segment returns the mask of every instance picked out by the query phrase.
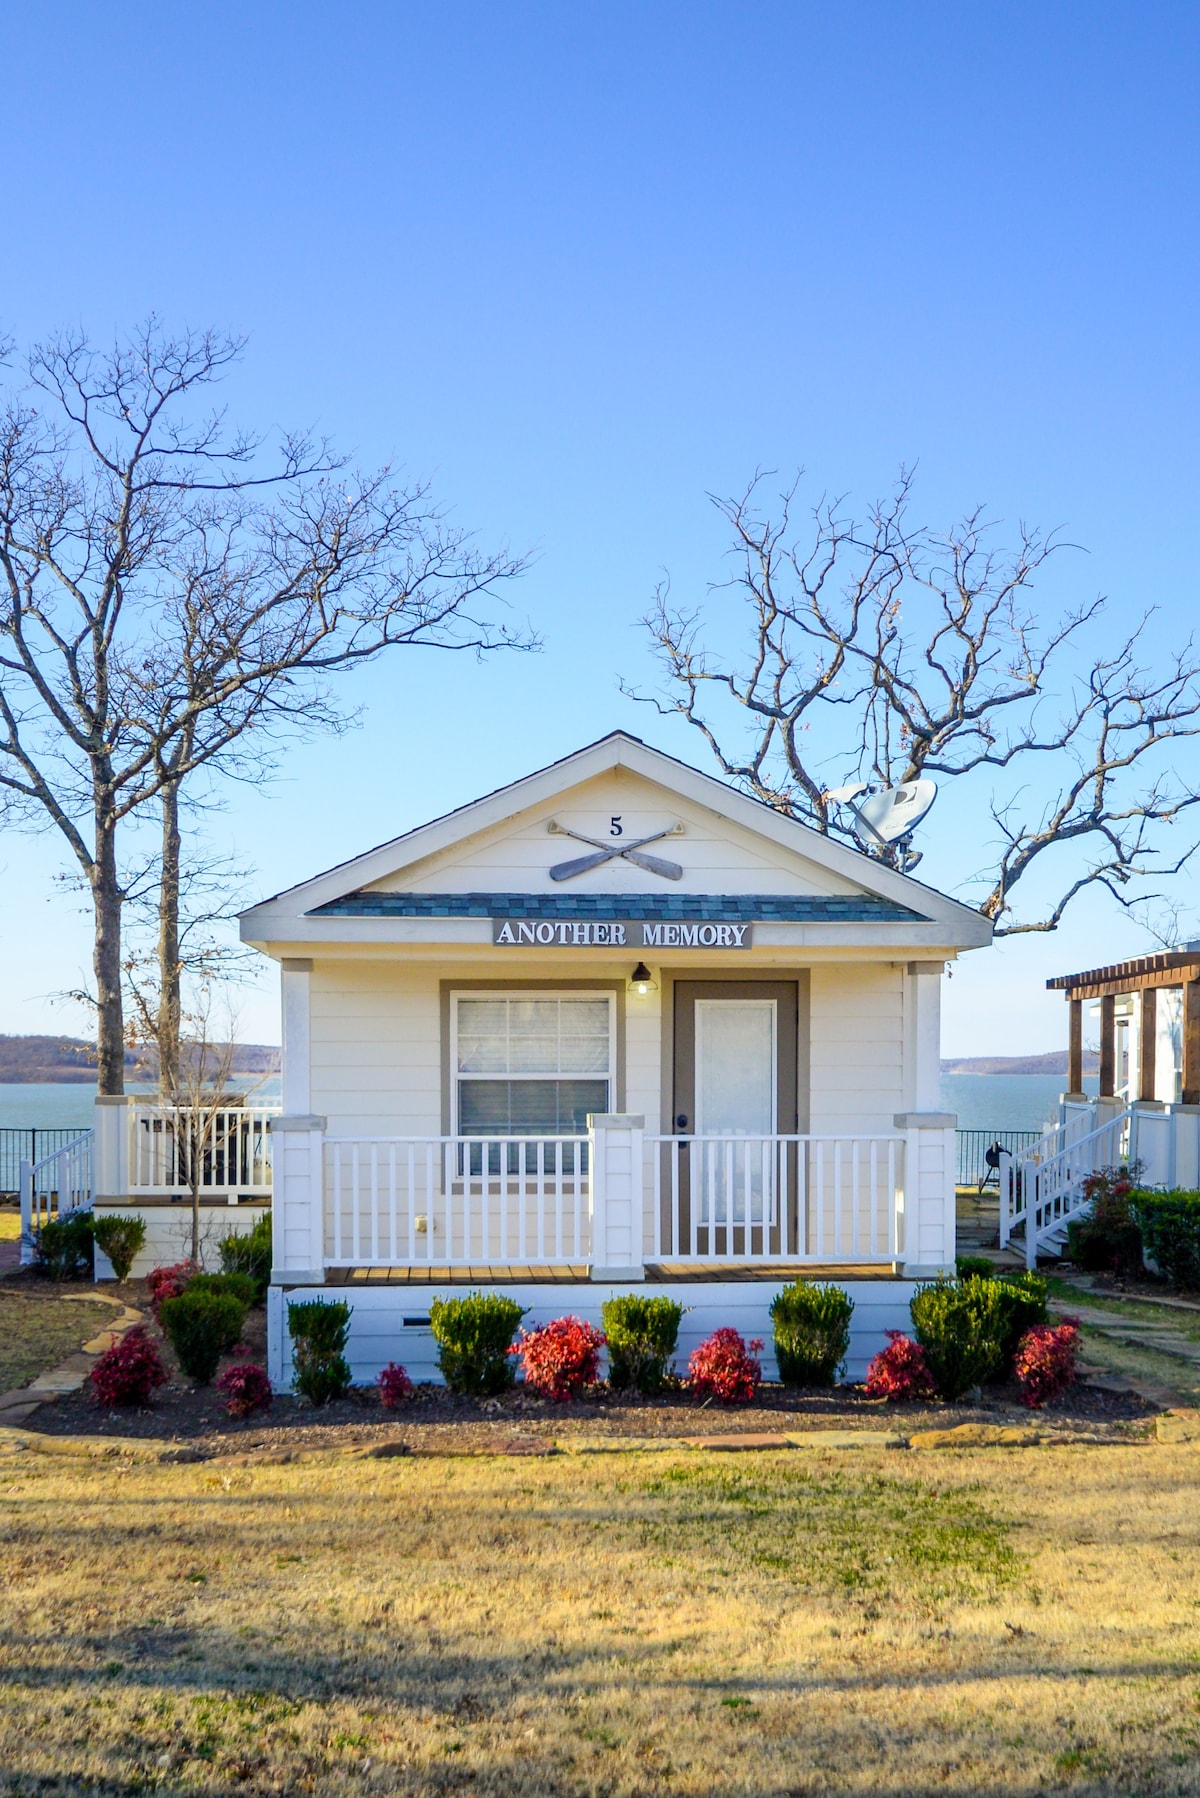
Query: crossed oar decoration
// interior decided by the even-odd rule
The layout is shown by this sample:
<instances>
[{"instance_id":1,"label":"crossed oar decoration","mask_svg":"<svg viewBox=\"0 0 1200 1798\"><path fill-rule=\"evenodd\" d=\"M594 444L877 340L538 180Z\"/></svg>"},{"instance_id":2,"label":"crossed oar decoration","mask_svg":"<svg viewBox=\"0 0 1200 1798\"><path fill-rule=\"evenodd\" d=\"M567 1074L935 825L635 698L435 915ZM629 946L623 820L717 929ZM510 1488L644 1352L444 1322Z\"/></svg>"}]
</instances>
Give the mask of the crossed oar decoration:
<instances>
[{"instance_id":1,"label":"crossed oar decoration","mask_svg":"<svg viewBox=\"0 0 1200 1798\"><path fill-rule=\"evenodd\" d=\"M677 863L641 852L647 844L683 833L684 827L681 822L632 843L598 840L565 828L551 820L548 827L549 834L558 834L589 845L598 852L557 864L549 869L550 879L562 881L600 866L615 858L623 858L646 871L670 880L680 880L684 869Z\"/></svg>"}]
</instances>

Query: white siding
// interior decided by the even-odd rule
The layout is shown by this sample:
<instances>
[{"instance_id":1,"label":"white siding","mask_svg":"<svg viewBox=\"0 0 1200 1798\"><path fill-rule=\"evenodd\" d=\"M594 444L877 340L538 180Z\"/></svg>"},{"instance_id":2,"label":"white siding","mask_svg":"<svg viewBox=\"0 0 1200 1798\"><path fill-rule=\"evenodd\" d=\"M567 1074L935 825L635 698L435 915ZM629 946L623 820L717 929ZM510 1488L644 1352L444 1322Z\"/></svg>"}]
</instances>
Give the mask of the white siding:
<instances>
[{"instance_id":1,"label":"white siding","mask_svg":"<svg viewBox=\"0 0 1200 1798\"><path fill-rule=\"evenodd\" d=\"M680 821L685 833L648 846L648 851L681 864L684 878L669 889L677 893L732 894L744 893L849 895L863 890L854 883L770 843L708 809L687 801L629 771L617 771L582 785L552 804L538 806L439 855L428 858L374 883L380 891L440 892L445 891L544 892L565 890L549 879L550 866L588 853L588 847L547 831L550 821L605 843L634 842ZM639 893L664 887L664 881L616 857L599 868L571 879L570 892ZM620 840L610 837L611 819L619 814L624 835Z\"/></svg>"},{"instance_id":2,"label":"white siding","mask_svg":"<svg viewBox=\"0 0 1200 1798\"><path fill-rule=\"evenodd\" d=\"M400 1361L414 1380L441 1382L436 1345L426 1322L431 1300L461 1297L467 1288L412 1285L271 1289L269 1319L270 1375L277 1390L286 1390L292 1378L291 1345L286 1328L285 1304L313 1299L344 1299L352 1308L347 1352L355 1385L370 1385L389 1361ZM692 1351L717 1327L735 1327L747 1338L761 1338L766 1346L761 1358L765 1378L777 1378L769 1304L782 1285L774 1282L717 1282L640 1286L500 1284L486 1289L505 1293L527 1308L526 1328L569 1313L600 1326L603 1301L627 1292L674 1297L687 1308L681 1324L675 1366L682 1372ZM910 1280L842 1281L854 1304L846 1377L862 1380L870 1357L886 1346L886 1329L910 1329L909 1304L915 1285ZM702 1432L712 1414L697 1407L695 1429Z\"/></svg>"},{"instance_id":3,"label":"white siding","mask_svg":"<svg viewBox=\"0 0 1200 1798\"><path fill-rule=\"evenodd\" d=\"M391 1135L441 1133L441 1071L439 969L382 960L317 963L312 976L311 1001L312 1108L316 1114L326 1116L331 1135Z\"/></svg>"},{"instance_id":4,"label":"white siding","mask_svg":"<svg viewBox=\"0 0 1200 1798\"><path fill-rule=\"evenodd\" d=\"M894 1115L904 1109L904 972L889 965L838 964L814 966L811 976L811 1103L810 1128L813 1133L892 1133Z\"/></svg>"}]
</instances>

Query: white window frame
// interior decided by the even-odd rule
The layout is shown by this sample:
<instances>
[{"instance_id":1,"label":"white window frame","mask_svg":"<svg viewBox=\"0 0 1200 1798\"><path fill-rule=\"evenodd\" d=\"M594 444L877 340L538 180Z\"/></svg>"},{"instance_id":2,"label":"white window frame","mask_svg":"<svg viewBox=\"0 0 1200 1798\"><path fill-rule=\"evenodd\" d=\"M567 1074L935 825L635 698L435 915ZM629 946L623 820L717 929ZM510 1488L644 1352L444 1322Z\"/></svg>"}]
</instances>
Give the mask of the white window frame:
<instances>
[{"instance_id":1,"label":"white window frame","mask_svg":"<svg viewBox=\"0 0 1200 1798\"><path fill-rule=\"evenodd\" d=\"M523 1079L527 1080L604 1079L608 1090L608 1106L612 1109L617 1076L617 1021L615 992L588 988L575 990L556 987L526 989L498 988L451 989L450 995L450 1023L451 1131L454 1138L459 1138L459 1084L464 1080ZM608 1064L603 1076L595 1072L577 1075L528 1073L500 1075L496 1073L462 1074L458 1068L458 1004L459 1000L519 1000L605 1001L608 1007ZM586 1133L581 1133L579 1140L584 1140Z\"/></svg>"}]
</instances>

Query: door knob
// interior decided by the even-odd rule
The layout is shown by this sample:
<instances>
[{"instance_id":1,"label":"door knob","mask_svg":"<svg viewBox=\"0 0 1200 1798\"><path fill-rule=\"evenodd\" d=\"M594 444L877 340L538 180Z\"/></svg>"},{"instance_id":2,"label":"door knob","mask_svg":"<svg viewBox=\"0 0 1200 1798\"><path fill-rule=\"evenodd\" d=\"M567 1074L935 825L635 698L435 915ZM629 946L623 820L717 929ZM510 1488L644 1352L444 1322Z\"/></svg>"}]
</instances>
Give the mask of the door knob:
<instances>
[{"instance_id":1,"label":"door knob","mask_svg":"<svg viewBox=\"0 0 1200 1798\"><path fill-rule=\"evenodd\" d=\"M679 1113L675 1120L677 1130L682 1131L686 1130L688 1125L688 1116L684 1113Z\"/></svg>"}]
</instances>

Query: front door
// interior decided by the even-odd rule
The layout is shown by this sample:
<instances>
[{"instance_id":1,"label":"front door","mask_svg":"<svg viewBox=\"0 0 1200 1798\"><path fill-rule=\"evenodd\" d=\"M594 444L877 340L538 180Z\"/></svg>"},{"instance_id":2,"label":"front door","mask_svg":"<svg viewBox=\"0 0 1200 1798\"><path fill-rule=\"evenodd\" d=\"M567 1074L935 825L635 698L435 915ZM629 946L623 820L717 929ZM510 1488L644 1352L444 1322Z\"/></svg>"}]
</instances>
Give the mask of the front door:
<instances>
[{"instance_id":1,"label":"front door","mask_svg":"<svg viewBox=\"0 0 1200 1798\"><path fill-rule=\"evenodd\" d=\"M682 982L675 985L675 1134L696 1138L687 1151L687 1202L697 1227L718 1231L726 1243L731 1228L773 1225L782 1167L774 1137L797 1130L797 986L791 982Z\"/></svg>"}]
</instances>

